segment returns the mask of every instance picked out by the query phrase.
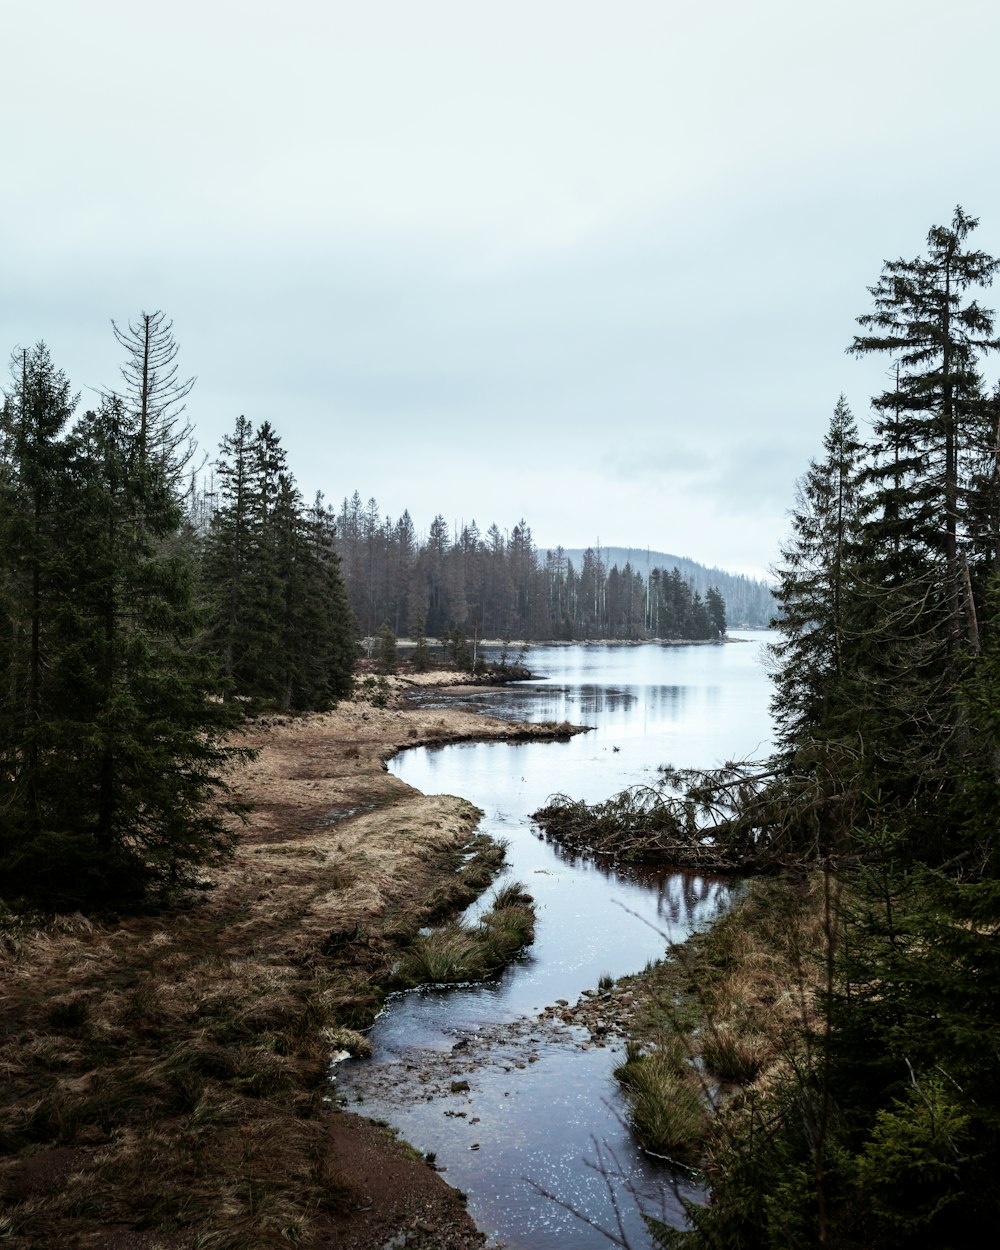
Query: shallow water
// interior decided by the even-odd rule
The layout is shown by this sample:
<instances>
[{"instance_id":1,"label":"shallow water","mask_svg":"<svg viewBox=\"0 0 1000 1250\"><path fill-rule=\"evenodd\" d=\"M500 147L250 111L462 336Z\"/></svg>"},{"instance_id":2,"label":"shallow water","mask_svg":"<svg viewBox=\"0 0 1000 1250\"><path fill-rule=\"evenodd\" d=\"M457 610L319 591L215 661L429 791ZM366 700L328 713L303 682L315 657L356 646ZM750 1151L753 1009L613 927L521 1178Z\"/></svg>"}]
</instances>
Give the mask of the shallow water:
<instances>
[{"instance_id":1,"label":"shallow water","mask_svg":"<svg viewBox=\"0 0 1000 1250\"><path fill-rule=\"evenodd\" d=\"M659 765L707 766L762 753L770 743L769 684L760 662L763 634L726 646L557 647L532 649L527 661L537 679L500 690L432 698L526 721L565 720L595 728L565 743L466 744L409 750L392 761L393 772L423 792L460 794L485 810L481 830L509 841L509 878L524 882L537 901L536 941L530 950L491 984L441 990L427 989L394 996L371 1032L374 1057L337 1067L337 1093L363 1114L388 1121L419 1149L434 1153L449 1182L468 1193L470 1213L498 1244L517 1250L583 1250L609 1244L606 1238L540 1189L641 1247L648 1243L638 1206L678 1223L680 1207L673 1186L690 1195L697 1192L636 1148L620 1120L622 1108L611 1073L621 1048L591 1046L584 1031L563 1026L551 1029L537 1017L543 1008L563 998L572 1003L604 974L632 973L717 914L729 899L730 884L689 874L618 869L569 855L542 840L529 815L557 791L595 802L631 784L655 781Z\"/></svg>"}]
</instances>

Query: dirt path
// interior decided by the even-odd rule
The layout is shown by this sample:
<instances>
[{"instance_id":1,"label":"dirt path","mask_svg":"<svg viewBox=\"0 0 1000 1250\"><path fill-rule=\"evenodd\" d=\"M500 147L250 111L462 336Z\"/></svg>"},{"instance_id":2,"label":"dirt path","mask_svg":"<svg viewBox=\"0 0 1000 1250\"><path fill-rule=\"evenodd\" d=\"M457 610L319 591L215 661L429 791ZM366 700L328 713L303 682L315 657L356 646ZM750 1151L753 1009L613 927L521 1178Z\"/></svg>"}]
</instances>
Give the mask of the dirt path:
<instances>
[{"instance_id":1,"label":"dirt path","mask_svg":"<svg viewBox=\"0 0 1000 1250\"><path fill-rule=\"evenodd\" d=\"M235 795L254 804L234 861L211 875L211 887L182 908L102 923L70 916L43 927L9 923L0 929L0 1068L5 1074L0 1142L0 1239L17 1250L53 1245L108 1250L241 1250L297 1244L324 1250L376 1250L385 1245L465 1250L481 1241L455 1191L392 1135L332 1107L325 1082L331 1047L372 1019L393 960L419 927L457 909L486 884L497 863L486 846L469 858L479 811L459 796L423 796L389 774L384 761L407 746L468 740L566 737L570 727L513 724L460 711L406 707L407 681L390 678L387 707L359 697L327 714L259 720L243 740L259 754L230 778Z\"/></svg>"}]
</instances>

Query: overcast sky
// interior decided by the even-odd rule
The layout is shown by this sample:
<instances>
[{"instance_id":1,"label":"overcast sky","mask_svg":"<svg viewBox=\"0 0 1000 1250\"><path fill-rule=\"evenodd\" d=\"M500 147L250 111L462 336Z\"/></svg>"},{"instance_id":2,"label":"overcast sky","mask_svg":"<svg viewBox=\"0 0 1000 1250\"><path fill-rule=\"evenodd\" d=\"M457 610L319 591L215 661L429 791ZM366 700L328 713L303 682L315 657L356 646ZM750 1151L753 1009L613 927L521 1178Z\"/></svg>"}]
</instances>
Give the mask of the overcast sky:
<instances>
[{"instance_id":1,"label":"overcast sky","mask_svg":"<svg viewBox=\"0 0 1000 1250\"><path fill-rule=\"evenodd\" d=\"M356 489L395 518L407 507L421 532L435 516L510 529L523 515L539 544L644 546L759 575L776 559L795 489L841 390L862 422L884 366L844 355L884 258L920 254L930 225L947 223L956 202L983 221L974 242L1000 254L999 86L1000 6L981 0L727 0L698 4L668 0L324 0L175 0L168 5L119 0L38 0L4 6L0 178L0 345L5 351L43 339L88 404L92 389L115 384L120 353L108 324L161 308L173 319L183 372L199 377L188 406L203 450L212 454L239 414L276 425L304 494L320 489L335 503Z\"/></svg>"}]
</instances>

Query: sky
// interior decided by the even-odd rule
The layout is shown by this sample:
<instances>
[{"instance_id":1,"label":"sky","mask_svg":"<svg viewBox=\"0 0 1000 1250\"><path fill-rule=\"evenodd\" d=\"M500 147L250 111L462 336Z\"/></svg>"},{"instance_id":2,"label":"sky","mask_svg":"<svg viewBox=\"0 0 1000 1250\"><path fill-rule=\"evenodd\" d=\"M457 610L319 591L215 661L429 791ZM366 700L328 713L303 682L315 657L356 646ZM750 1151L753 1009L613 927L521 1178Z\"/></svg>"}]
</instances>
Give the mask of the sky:
<instances>
[{"instance_id":1,"label":"sky","mask_svg":"<svg viewBox=\"0 0 1000 1250\"><path fill-rule=\"evenodd\" d=\"M982 221L973 242L1000 255L1000 94L996 73L1000 7L981 0L752 0L695 4L663 0L272 0L181 0L142 7L129 0L39 0L4 7L0 115L0 350L45 342L87 407L116 380L122 356L110 326L162 308L173 321L182 374L198 377L187 410L209 458L239 415L277 427L302 493L338 503L356 490L395 519L407 508L421 533L440 512L451 526L529 523L538 547L646 546L759 577L778 559L798 478L816 454L841 391L863 427L890 363L845 354L885 259L920 255L930 226L948 223L956 203Z\"/></svg>"}]
</instances>

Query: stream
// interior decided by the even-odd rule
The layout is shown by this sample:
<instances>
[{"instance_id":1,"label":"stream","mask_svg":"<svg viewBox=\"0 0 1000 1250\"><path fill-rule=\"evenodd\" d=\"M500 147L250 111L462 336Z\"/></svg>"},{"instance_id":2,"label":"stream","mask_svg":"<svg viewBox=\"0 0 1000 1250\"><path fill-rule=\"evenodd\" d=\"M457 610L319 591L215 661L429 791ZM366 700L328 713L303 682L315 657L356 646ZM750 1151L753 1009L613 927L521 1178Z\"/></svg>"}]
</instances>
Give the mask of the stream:
<instances>
[{"instance_id":1,"label":"stream","mask_svg":"<svg viewBox=\"0 0 1000 1250\"><path fill-rule=\"evenodd\" d=\"M426 695L428 701L526 721L564 721L595 726L568 742L470 743L405 751L389 765L399 777L422 792L462 795L484 810L480 830L508 842L508 868L497 882L522 881L536 900L536 940L530 949L490 983L444 989L426 988L392 996L371 1032L372 1058L338 1065L335 1092L353 1111L391 1124L414 1146L432 1155L448 1182L467 1193L470 1213L495 1246L518 1250L587 1250L612 1244L581 1215L641 1248L649 1244L639 1207L675 1225L683 1223L678 1193L698 1197L688 1181L637 1149L622 1121L623 1108L611 1071L624 1052L620 1039L594 1044L588 1032L544 1009L574 1002L603 977L635 972L727 907L733 886L718 879L645 868L615 868L567 854L541 838L529 815L557 791L595 802L632 784L655 782L660 764L705 767L764 753L770 745L769 684L761 659L766 633L739 634L726 646L557 646L532 648L526 660L535 677L511 687ZM488 907L492 889L465 914L471 919Z\"/></svg>"}]
</instances>

